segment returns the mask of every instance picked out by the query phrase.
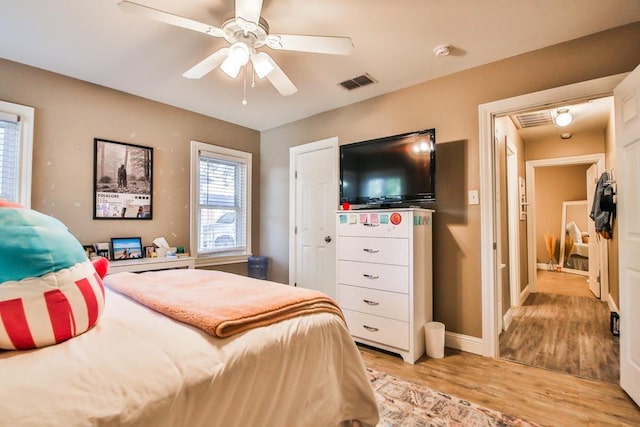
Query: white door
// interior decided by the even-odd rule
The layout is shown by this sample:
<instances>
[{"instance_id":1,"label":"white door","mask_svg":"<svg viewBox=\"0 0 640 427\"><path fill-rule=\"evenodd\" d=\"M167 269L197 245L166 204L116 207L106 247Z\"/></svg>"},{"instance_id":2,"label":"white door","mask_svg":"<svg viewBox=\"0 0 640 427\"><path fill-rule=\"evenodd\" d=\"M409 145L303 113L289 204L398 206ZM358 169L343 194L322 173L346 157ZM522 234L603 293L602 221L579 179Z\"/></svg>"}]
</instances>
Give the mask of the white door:
<instances>
[{"instance_id":1,"label":"white door","mask_svg":"<svg viewBox=\"0 0 640 427\"><path fill-rule=\"evenodd\" d=\"M589 267L588 277L589 287L591 291L597 298L601 298L600 269L600 254L599 247L600 241L595 230L595 222L591 220L587 220L588 227L587 231L589 235L588 250L588 269ZM587 210L586 214L588 219L592 208L596 185L598 178L597 165L593 163L587 170L586 174L587 204L586 208Z\"/></svg>"},{"instance_id":2,"label":"white door","mask_svg":"<svg viewBox=\"0 0 640 427\"><path fill-rule=\"evenodd\" d=\"M640 65L614 90L616 142L617 219L613 232L618 233L619 251L620 344L620 385L636 403L640 404Z\"/></svg>"},{"instance_id":3,"label":"white door","mask_svg":"<svg viewBox=\"0 0 640 427\"><path fill-rule=\"evenodd\" d=\"M335 274L335 213L338 207L338 189L337 156L338 141L336 137L291 148L290 153L290 177L291 181L290 206L291 241L290 250L290 285L298 286L318 290L334 298L336 297Z\"/></svg>"}]
</instances>

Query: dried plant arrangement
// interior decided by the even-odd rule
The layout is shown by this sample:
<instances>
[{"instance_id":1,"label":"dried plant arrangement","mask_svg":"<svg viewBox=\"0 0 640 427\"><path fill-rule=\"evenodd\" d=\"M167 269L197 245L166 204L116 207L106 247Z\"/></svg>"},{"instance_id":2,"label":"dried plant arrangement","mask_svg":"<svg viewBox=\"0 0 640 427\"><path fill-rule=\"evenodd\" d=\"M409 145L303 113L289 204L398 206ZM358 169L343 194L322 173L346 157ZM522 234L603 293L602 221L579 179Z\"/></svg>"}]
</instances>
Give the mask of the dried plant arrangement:
<instances>
[{"instance_id":1,"label":"dried plant arrangement","mask_svg":"<svg viewBox=\"0 0 640 427\"><path fill-rule=\"evenodd\" d=\"M544 235L545 244L549 259L547 263L547 271L556 271L557 267L557 263L555 259L555 254L557 242L557 237L553 233L545 232Z\"/></svg>"}]
</instances>

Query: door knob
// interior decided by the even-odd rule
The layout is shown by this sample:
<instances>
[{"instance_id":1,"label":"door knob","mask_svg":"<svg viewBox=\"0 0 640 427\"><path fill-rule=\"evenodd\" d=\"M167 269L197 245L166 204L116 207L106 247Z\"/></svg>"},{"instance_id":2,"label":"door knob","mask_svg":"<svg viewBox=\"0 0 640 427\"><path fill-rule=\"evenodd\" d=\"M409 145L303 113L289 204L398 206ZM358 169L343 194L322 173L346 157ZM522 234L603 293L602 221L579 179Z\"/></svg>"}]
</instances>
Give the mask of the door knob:
<instances>
[{"instance_id":1,"label":"door knob","mask_svg":"<svg viewBox=\"0 0 640 427\"><path fill-rule=\"evenodd\" d=\"M326 236L324 239L326 243L330 243L332 239L331 236Z\"/></svg>"}]
</instances>

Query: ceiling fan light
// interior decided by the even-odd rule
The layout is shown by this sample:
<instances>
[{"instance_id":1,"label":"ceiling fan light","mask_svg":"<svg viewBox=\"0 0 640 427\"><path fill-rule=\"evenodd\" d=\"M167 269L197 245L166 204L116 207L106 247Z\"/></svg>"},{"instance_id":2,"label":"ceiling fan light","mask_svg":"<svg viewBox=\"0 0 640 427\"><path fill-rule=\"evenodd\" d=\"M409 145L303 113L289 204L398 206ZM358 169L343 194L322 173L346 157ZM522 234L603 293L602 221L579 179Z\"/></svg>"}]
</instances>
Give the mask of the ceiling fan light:
<instances>
[{"instance_id":1,"label":"ceiling fan light","mask_svg":"<svg viewBox=\"0 0 640 427\"><path fill-rule=\"evenodd\" d=\"M243 42L236 42L229 49L228 55L220 67L221 70L230 77L235 79L238 75L240 70L249 61L250 54L248 46Z\"/></svg>"},{"instance_id":2,"label":"ceiling fan light","mask_svg":"<svg viewBox=\"0 0 640 427\"><path fill-rule=\"evenodd\" d=\"M571 114L570 114L568 109L560 109L562 110L558 110L558 113L555 119L555 123L560 127L564 127L568 125L572 122L573 119Z\"/></svg>"},{"instance_id":3,"label":"ceiling fan light","mask_svg":"<svg viewBox=\"0 0 640 427\"><path fill-rule=\"evenodd\" d=\"M221 65L220 64L220 69L231 78L236 79L242 66L242 65L236 61L229 55Z\"/></svg>"},{"instance_id":4,"label":"ceiling fan light","mask_svg":"<svg viewBox=\"0 0 640 427\"><path fill-rule=\"evenodd\" d=\"M255 72L259 79L263 78L273 71L275 67L271 61L271 59L268 54L261 52L253 55L252 57L252 61Z\"/></svg>"},{"instance_id":5,"label":"ceiling fan light","mask_svg":"<svg viewBox=\"0 0 640 427\"><path fill-rule=\"evenodd\" d=\"M243 42L235 42L229 49L229 58L236 62L241 66L246 65L249 60L250 56L250 51L248 46Z\"/></svg>"}]
</instances>

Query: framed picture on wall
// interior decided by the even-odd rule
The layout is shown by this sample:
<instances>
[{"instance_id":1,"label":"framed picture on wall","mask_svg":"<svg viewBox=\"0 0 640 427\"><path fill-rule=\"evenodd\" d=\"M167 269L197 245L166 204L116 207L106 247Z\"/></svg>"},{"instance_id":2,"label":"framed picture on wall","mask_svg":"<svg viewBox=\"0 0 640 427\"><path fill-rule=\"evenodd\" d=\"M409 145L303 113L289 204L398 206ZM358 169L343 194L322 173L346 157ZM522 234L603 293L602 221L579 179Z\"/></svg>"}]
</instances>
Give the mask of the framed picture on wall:
<instances>
[{"instance_id":1,"label":"framed picture on wall","mask_svg":"<svg viewBox=\"0 0 640 427\"><path fill-rule=\"evenodd\" d=\"M138 219L147 220L152 219L152 182L153 160L153 148L125 143L94 138L94 198L93 219Z\"/></svg>"}]
</instances>

